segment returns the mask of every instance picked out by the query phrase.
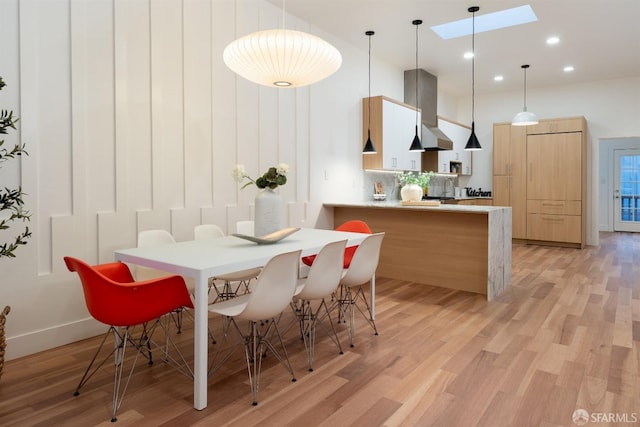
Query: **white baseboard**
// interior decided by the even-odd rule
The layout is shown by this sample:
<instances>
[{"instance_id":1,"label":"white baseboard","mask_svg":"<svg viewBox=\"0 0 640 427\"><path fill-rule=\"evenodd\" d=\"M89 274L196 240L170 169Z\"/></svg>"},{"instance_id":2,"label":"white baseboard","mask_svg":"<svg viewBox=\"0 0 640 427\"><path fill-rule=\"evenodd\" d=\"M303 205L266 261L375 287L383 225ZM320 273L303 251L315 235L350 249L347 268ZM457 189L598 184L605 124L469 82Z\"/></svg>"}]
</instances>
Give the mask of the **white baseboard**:
<instances>
[{"instance_id":1,"label":"white baseboard","mask_svg":"<svg viewBox=\"0 0 640 427\"><path fill-rule=\"evenodd\" d=\"M92 318L89 318L79 321L33 332L27 334L6 338L6 347L5 360L7 361L39 352L102 334L106 331L108 327Z\"/></svg>"}]
</instances>

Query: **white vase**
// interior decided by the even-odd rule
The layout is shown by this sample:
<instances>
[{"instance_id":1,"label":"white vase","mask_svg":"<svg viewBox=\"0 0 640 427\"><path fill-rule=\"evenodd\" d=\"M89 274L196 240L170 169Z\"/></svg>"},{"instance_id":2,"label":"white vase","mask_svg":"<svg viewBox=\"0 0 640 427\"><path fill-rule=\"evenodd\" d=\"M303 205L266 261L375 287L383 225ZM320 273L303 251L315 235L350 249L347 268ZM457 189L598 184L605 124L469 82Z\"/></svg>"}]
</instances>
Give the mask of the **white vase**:
<instances>
[{"instance_id":1,"label":"white vase","mask_svg":"<svg viewBox=\"0 0 640 427\"><path fill-rule=\"evenodd\" d=\"M264 188L255 196L255 236L264 236L279 230L283 228L282 224L283 210L281 197L275 190L268 188Z\"/></svg>"},{"instance_id":2,"label":"white vase","mask_svg":"<svg viewBox=\"0 0 640 427\"><path fill-rule=\"evenodd\" d=\"M401 197L402 201L421 201L423 194L423 189L417 184L407 184L401 188Z\"/></svg>"}]
</instances>

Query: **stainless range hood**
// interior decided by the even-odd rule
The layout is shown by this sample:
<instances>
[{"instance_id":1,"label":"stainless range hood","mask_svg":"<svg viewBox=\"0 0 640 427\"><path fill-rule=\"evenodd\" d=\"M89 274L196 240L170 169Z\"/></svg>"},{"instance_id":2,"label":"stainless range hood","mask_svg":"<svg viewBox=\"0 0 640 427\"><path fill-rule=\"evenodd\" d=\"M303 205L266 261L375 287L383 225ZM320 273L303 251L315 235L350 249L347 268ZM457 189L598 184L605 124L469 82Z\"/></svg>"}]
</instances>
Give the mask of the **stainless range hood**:
<instances>
[{"instance_id":1,"label":"stainless range hood","mask_svg":"<svg viewBox=\"0 0 640 427\"><path fill-rule=\"evenodd\" d=\"M453 142L444 132L437 127L437 77L429 73L422 69L406 70L404 73L404 102L409 105L416 106L421 109L422 135L422 144L426 151L453 150ZM416 102L416 73L417 71L418 92L419 106Z\"/></svg>"}]
</instances>

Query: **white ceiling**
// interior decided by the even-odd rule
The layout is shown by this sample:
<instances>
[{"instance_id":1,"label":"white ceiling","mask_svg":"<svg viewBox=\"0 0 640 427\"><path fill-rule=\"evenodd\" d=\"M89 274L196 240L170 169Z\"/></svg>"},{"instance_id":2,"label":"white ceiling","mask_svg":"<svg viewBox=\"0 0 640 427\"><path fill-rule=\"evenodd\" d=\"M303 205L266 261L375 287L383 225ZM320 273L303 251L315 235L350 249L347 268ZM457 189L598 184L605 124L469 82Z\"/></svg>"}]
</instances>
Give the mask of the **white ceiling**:
<instances>
[{"instance_id":1,"label":"white ceiling","mask_svg":"<svg viewBox=\"0 0 640 427\"><path fill-rule=\"evenodd\" d=\"M286 13L296 16L325 31L366 51L368 47L367 29L376 32L372 39L372 55L405 69L415 69L415 27L411 21L422 18L423 23L419 28L419 67L437 76L440 90L456 96L471 95L471 62L462 58L463 52L471 50L471 36L442 40L429 28L434 25L471 17L469 6L480 6L476 16L527 4L531 6L539 21L524 25L475 34L475 94L522 90L524 77L521 64L530 64L527 74L527 89L634 76L640 76L640 0L383 0L285 0ZM554 46L545 45L548 36L560 36L560 43ZM567 74L561 69L568 64L575 66L575 71ZM494 82L493 78L497 73L505 76L502 82ZM273 4L282 7L282 0L269 0Z\"/></svg>"}]
</instances>

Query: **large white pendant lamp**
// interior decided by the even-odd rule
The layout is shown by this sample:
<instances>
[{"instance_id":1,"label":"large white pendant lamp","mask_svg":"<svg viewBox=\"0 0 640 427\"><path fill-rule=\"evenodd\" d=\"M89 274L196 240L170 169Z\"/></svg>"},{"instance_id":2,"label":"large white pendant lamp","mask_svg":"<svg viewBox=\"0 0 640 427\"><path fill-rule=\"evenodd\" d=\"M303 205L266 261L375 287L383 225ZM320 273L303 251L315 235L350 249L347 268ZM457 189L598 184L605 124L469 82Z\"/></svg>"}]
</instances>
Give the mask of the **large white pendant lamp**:
<instances>
[{"instance_id":1,"label":"large white pendant lamp","mask_svg":"<svg viewBox=\"0 0 640 427\"><path fill-rule=\"evenodd\" d=\"M415 58L416 66L415 70L416 82L415 81L416 99L415 97L416 118L415 135L410 147L408 151L416 152L420 152L425 150L421 143L418 133L419 128L418 117L418 107L419 103L418 92L418 31L419 25L421 25L423 21L421 20L415 20L411 23L416 26L416 47Z\"/></svg>"},{"instance_id":2,"label":"large white pendant lamp","mask_svg":"<svg viewBox=\"0 0 640 427\"><path fill-rule=\"evenodd\" d=\"M529 67L528 63L520 67L524 70L524 106L523 111L519 112L513 119L511 124L514 126L521 126L534 125L539 123L537 116L534 113L527 111L526 100L526 71Z\"/></svg>"},{"instance_id":3,"label":"large white pendant lamp","mask_svg":"<svg viewBox=\"0 0 640 427\"><path fill-rule=\"evenodd\" d=\"M482 149L482 148L476 136L475 131L475 123L474 119L475 111L475 12L479 11L479 6L468 7L468 12L473 13L472 22L472 90L472 125L471 134L465 146L465 150L470 151L477 151Z\"/></svg>"},{"instance_id":4,"label":"large white pendant lamp","mask_svg":"<svg viewBox=\"0 0 640 427\"><path fill-rule=\"evenodd\" d=\"M370 30L365 32L369 39L369 51L368 74L368 128L367 139L363 151L364 154L373 154L378 153L371 139L370 133L371 115L371 37L376 33Z\"/></svg>"},{"instance_id":5,"label":"large white pendant lamp","mask_svg":"<svg viewBox=\"0 0 640 427\"><path fill-rule=\"evenodd\" d=\"M299 31L284 29L284 22L285 10L283 1L283 28L254 32L232 42L224 49L223 58L226 65L233 71L248 80L265 86L297 88L315 83L331 75L340 68L342 61L341 53L333 46L327 42L313 35Z\"/></svg>"}]
</instances>

